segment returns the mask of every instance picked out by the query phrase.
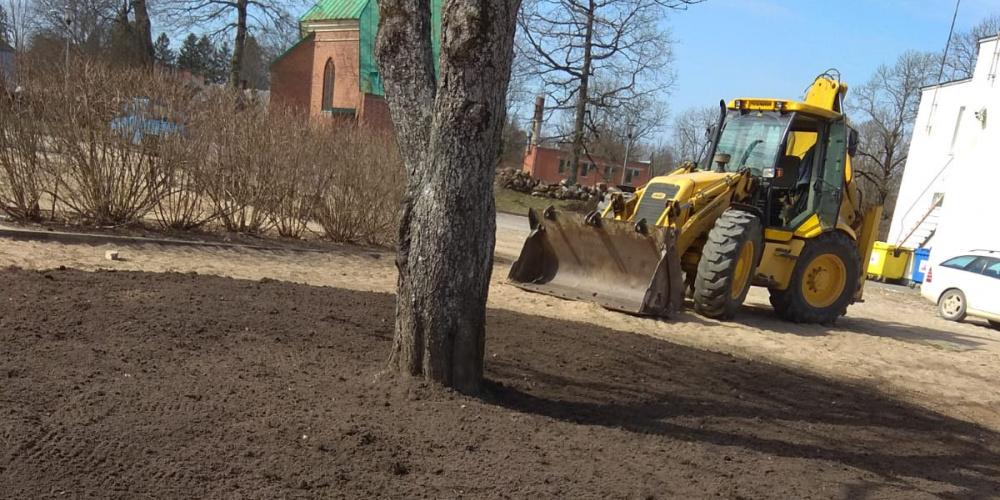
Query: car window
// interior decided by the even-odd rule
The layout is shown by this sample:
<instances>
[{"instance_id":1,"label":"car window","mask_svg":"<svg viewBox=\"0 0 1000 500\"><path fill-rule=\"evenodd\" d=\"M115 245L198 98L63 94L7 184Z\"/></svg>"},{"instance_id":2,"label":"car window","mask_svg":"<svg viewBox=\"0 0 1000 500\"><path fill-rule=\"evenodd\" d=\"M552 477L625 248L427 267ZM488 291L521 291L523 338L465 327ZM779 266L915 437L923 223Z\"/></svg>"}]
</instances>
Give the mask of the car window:
<instances>
[{"instance_id":1,"label":"car window","mask_svg":"<svg viewBox=\"0 0 1000 500\"><path fill-rule=\"evenodd\" d=\"M944 262L941 266L950 268L959 269L965 269L977 258L974 256L965 255L967 256L959 256Z\"/></svg>"},{"instance_id":2,"label":"car window","mask_svg":"<svg viewBox=\"0 0 1000 500\"><path fill-rule=\"evenodd\" d=\"M1000 279L1000 260L996 259L987 259L987 261L983 274L993 278Z\"/></svg>"}]
</instances>

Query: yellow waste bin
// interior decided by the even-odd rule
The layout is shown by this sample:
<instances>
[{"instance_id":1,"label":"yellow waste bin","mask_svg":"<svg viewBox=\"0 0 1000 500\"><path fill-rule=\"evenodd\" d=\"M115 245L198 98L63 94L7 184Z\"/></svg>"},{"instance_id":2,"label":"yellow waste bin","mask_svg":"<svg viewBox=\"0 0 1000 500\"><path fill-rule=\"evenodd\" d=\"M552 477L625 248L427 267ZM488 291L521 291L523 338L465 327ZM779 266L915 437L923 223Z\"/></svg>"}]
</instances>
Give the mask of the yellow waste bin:
<instances>
[{"instance_id":1,"label":"yellow waste bin","mask_svg":"<svg viewBox=\"0 0 1000 500\"><path fill-rule=\"evenodd\" d=\"M867 270L867 274L884 279L897 280L903 278L912 250L907 248L898 248L883 242L875 242Z\"/></svg>"}]
</instances>

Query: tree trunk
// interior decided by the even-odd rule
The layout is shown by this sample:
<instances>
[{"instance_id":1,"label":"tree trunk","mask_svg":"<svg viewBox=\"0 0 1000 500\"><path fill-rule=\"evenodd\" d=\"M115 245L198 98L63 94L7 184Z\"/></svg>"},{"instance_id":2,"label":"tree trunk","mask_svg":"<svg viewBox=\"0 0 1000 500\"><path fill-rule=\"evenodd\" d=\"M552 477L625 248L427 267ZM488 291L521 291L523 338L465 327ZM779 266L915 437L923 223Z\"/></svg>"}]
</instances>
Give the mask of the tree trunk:
<instances>
[{"instance_id":1,"label":"tree trunk","mask_svg":"<svg viewBox=\"0 0 1000 500\"><path fill-rule=\"evenodd\" d=\"M248 0L238 0L235 5L237 12L237 17L236 36L234 44L229 76L229 86L232 88L241 88L244 58L248 30L247 26L248 10Z\"/></svg>"},{"instance_id":2,"label":"tree trunk","mask_svg":"<svg viewBox=\"0 0 1000 500\"><path fill-rule=\"evenodd\" d=\"M584 130L588 100L589 77L591 72L594 14L595 8L594 1L590 0L588 4L587 17L585 27L583 51L584 49L583 64L580 80L574 125L569 177L567 183L572 185L577 183L580 157L583 151L584 141Z\"/></svg>"},{"instance_id":3,"label":"tree trunk","mask_svg":"<svg viewBox=\"0 0 1000 500\"><path fill-rule=\"evenodd\" d=\"M151 29L151 22L148 12L146 0L131 0L132 7L135 21L135 37L137 45L138 63L145 67L152 68L154 61L154 48Z\"/></svg>"},{"instance_id":4,"label":"tree trunk","mask_svg":"<svg viewBox=\"0 0 1000 500\"><path fill-rule=\"evenodd\" d=\"M520 0L445 0L442 15L439 79L435 81L431 47L430 0L382 0L376 51L399 147L407 170L406 190L401 208L397 259L398 279L395 336L390 357L390 369L410 376L420 376L467 393L476 393L481 388L485 342L485 316L495 241L494 173L506 111L505 97L511 69L515 20Z\"/></svg>"}]
</instances>

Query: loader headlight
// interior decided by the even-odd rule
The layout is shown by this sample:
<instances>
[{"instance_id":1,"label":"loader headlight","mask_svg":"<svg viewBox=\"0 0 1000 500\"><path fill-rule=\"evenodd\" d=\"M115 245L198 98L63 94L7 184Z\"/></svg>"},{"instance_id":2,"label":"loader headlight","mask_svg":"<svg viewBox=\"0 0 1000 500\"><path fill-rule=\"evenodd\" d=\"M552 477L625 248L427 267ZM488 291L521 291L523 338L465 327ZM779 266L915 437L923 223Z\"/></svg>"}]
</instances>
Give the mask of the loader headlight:
<instances>
[{"instance_id":1,"label":"loader headlight","mask_svg":"<svg viewBox=\"0 0 1000 500\"><path fill-rule=\"evenodd\" d=\"M761 177L762 176L764 178L771 179L776 177L776 168L772 167L767 167L762 169Z\"/></svg>"}]
</instances>

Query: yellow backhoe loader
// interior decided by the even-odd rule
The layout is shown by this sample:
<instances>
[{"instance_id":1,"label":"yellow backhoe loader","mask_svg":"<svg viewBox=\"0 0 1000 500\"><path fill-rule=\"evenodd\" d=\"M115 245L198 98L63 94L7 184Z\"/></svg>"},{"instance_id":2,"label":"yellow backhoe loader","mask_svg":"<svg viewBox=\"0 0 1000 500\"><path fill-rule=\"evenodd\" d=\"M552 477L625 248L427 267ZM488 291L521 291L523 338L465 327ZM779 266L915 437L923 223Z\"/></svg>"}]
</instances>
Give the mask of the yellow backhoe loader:
<instances>
[{"instance_id":1,"label":"yellow backhoe loader","mask_svg":"<svg viewBox=\"0 0 1000 500\"><path fill-rule=\"evenodd\" d=\"M641 315L666 316L681 309L685 295L693 299L695 310L707 317L730 320L739 310L752 284L769 288L771 304L779 316L793 322L830 323L845 313L849 305L862 298L865 275L862 265L869 260L883 207L863 205L850 164L859 139L841 108L848 87L828 72L816 78L803 102L778 99L743 98L720 104L720 117L700 162L686 164L667 175L655 177L626 201L620 193L611 194L605 209L585 216L547 209L540 214L529 210L530 234L509 274L509 281L522 288L570 299L596 302L608 308Z\"/></svg>"}]
</instances>

